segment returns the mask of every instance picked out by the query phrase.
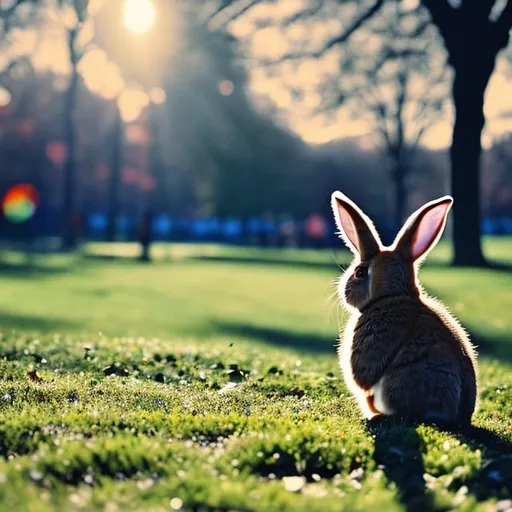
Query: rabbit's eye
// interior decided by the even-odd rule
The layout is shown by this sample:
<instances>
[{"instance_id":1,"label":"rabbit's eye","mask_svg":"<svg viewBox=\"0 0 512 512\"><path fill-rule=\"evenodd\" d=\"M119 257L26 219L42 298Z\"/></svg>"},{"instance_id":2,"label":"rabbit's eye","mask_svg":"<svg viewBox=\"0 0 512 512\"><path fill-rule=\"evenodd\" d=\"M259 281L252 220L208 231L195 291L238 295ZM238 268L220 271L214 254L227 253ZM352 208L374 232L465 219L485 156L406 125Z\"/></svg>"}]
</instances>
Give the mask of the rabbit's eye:
<instances>
[{"instance_id":1,"label":"rabbit's eye","mask_svg":"<svg viewBox=\"0 0 512 512\"><path fill-rule=\"evenodd\" d=\"M357 279L364 279L368 277L368 267L365 265L360 265L355 269L354 273L354 277Z\"/></svg>"}]
</instances>

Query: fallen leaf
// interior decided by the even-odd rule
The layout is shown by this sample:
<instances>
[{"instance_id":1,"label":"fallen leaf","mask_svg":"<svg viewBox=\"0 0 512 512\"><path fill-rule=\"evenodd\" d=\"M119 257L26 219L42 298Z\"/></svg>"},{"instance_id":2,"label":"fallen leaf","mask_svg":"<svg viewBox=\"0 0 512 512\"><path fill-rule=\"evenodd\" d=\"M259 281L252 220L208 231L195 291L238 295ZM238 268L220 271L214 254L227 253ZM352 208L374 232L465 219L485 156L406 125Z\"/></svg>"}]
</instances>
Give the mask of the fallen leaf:
<instances>
[{"instance_id":1,"label":"fallen leaf","mask_svg":"<svg viewBox=\"0 0 512 512\"><path fill-rule=\"evenodd\" d=\"M39 384L44 382L44 380L40 377L38 376L37 371L38 370L32 370L26 373L31 381Z\"/></svg>"}]
</instances>

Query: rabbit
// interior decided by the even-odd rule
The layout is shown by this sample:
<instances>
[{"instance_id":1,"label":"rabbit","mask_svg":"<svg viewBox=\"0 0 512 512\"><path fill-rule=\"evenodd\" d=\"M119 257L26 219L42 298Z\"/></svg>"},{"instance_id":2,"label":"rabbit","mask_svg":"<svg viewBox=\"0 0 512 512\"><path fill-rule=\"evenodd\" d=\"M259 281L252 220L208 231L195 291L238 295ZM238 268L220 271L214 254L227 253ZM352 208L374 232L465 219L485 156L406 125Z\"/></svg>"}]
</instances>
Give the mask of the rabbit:
<instances>
[{"instance_id":1,"label":"rabbit","mask_svg":"<svg viewBox=\"0 0 512 512\"><path fill-rule=\"evenodd\" d=\"M478 369L476 352L466 332L440 301L427 296L418 281L418 267L441 237L454 198L445 196L426 204L411 215L390 247L384 247L371 220L345 195L338 191L332 194L331 206L342 239L354 255L355 259L338 282L338 293L344 306L351 314L338 349L338 355L344 379L349 389L355 396L368 421L389 416L398 417L415 422L426 422L449 426L469 426L477 404Z\"/></svg>"}]
</instances>

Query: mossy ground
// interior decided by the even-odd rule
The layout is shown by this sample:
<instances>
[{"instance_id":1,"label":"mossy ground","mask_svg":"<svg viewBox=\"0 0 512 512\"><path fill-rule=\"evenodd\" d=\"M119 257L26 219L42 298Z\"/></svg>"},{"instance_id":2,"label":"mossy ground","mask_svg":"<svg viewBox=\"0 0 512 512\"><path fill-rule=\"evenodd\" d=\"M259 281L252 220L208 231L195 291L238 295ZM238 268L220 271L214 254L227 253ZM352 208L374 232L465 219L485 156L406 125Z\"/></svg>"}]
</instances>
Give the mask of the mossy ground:
<instances>
[{"instance_id":1,"label":"mossy ground","mask_svg":"<svg viewBox=\"0 0 512 512\"><path fill-rule=\"evenodd\" d=\"M444 300L471 331L481 350L481 406L470 432L446 432L429 425L410 426L398 424L367 425L344 387L337 364L334 345L343 315L329 299L338 270L331 252L268 251L174 246L168 260L166 248L156 247L157 261L149 265L123 258L112 261L79 257L38 257L29 267L15 254L5 254L0 281L0 455L0 502L4 511L79 510L307 510L312 511L349 510L495 510L497 501L509 499L512 485L512 273L505 270L456 270L443 266L447 252L442 246L422 270L422 280L428 289ZM488 240L488 249L505 261L512 253L512 241ZM335 258L345 263L347 255L341 251ZM91 247L95 254L113 248ZM132 247L121 248L128 255Z\"/></svg>"}]
</instances>

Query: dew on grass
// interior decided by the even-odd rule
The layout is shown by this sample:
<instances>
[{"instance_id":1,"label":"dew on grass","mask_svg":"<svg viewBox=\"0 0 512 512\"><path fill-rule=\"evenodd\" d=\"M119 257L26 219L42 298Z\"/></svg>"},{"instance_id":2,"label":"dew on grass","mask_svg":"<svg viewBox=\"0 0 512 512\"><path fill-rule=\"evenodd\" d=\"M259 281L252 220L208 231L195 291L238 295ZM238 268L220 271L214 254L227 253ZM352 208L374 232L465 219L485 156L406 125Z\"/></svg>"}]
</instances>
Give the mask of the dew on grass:
<instances>
[{"instance_id":1,"label":"dew on grass","mask_svg":"<svg viewBox=\"0 0 512 512\"><path fill-rule=\"evenodd\" d=\"M154 483L153 479L144 479L146 480L141 480L137 482L137 487L142 490L145 490L151 488L154 484Z\"/></svg>"},{"instance_id":2,"label":"dew on grass","mask_svg":"<svg viewBox=\"0 0 512 512\"><path fill-rule=\"evenodd\" d=\"M306 478L303 476L291 476L287 477L283 477L282 481L286 490L292 492L299 492L303 488L306 483Z\"/></svg>"},{"instance_id":3,"label":"dew on grass","mask_svg":"<svg viewBox=\"0 0 512 512\"><path fill-rule=\"evenodd\" d=\"M37 470L33 469L34 470L31 470L29 474L31 479L36 482L40 482L43 478L44 477L43 473Z\"/></svg>"}]
</instances>

